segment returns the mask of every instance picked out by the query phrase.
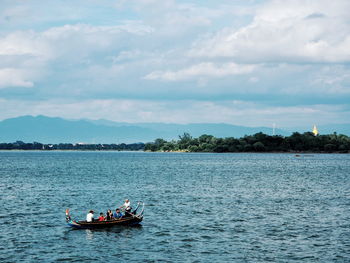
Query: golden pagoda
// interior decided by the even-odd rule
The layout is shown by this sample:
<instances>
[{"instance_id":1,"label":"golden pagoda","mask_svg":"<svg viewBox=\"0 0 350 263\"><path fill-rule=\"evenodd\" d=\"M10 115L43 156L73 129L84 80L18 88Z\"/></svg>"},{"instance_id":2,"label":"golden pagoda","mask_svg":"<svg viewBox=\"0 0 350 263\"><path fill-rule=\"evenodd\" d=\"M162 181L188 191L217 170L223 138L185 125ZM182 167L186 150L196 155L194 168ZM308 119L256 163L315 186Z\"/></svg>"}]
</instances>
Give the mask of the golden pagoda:
<instances>
[{"instance_id":1,"label":"golden pagoda","mask_svg":"<svg viewBox=\"0 0 350 263\"><path fill-rule=\"evenodd\" d=\"M312 131L315 136L317 136L319 133L315 124L313 127L313 130Z\"/></svg>"}]
</instances>

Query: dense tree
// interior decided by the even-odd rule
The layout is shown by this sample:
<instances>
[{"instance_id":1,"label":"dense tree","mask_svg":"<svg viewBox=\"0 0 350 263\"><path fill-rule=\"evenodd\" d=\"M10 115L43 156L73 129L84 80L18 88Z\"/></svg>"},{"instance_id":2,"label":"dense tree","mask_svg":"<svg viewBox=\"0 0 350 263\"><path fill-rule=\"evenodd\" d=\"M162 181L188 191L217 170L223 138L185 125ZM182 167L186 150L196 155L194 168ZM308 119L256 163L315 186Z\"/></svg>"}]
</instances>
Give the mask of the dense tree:
<instances>
[{"instance_id":1,"label":"dense tree","mask_svg":"<svg viewBox=\"0 0 350 263\"><path fill-rule=\"evenodd\" d=\"M258 141L259 142L255 142L253 145L254 150L258 152L264 152L266 150L265 146L262 142Z\"/></svg>"},{"instance_id":2,"label":"dense tree","mask_svg":"<svg viewBox=\"0 0 350 263\"><path fill-rule=\"evenodd\" d=\"M271 136L260 132L253 135L247 135L239 139L231 137L225 138L217 138L211 135L205 134L193 139L190 134L186 133L179 137L179 141L173 141L169 143L163 140L161 142L158 138L154 143L146 144L145 150L152 151L178 151L176 150L194 152L215 152L219 153L226 152L340 152L345 153L350 151L350 138L345 135L339 135L335 134L315 136L310 131L302 134L297 132L288 137L277 135ZM164 145L161 147L157 147L157 145Z\"/></svg>"},{"instance_id":3,"label":"dense tree","mask_svg":"<svg viewBox=\"0 0 350 263\"><path fill-rule=\"evenodd\" d=\"M188 148L191 145L192 137L190 134L185 132L182 136L180 134L178 144L179 145L179 149L183 150Z\"/></svg>"}]
</instances>

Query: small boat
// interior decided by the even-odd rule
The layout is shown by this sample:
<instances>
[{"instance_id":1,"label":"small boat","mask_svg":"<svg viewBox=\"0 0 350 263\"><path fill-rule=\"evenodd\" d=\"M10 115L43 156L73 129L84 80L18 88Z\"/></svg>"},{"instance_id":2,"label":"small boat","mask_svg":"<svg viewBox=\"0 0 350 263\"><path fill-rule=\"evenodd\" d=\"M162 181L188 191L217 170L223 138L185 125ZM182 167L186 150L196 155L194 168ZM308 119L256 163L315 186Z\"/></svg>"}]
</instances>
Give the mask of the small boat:
<instances>
[{"instance_id":1,"label":"small boat","mask_svg":"<svg viewBox=\"0 0 350 263\"><path fill-rule=\"evenodd\" d=\"M144 203L142 202L138 202L136 209L131 212L128 216L124 216L118 219L115 219L103 221L98 221L96 220L92 222L88 222L85 220L80 221L74 220L70 217L69 209L66 210L66 219L67 225L73 228L82 229L103 228L115 226L119 225L124 226L130 226L137 225L141 223L143 219L144 207ZM141 207L141 212L137 214L137 210Z\"/></svg>"}]
</instances>

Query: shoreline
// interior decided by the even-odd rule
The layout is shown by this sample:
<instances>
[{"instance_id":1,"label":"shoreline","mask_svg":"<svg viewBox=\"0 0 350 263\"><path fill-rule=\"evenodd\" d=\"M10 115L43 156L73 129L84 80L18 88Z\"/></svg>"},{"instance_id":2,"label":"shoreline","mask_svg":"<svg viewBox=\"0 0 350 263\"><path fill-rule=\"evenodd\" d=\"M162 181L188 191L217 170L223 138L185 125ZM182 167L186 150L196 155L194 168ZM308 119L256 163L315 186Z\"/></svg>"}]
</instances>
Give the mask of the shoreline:
<instances>
[{"instance_id":1,"label":"shoreline","mask_svg":"<svg viewBox=\"0 0 350 263\"><path fill-rule=\"evenodd\" d=\"M176 153L191 154L195 153L204 154L292 154L297 156L295 157L299 157L298 155L302 155L300 157L305 156L309 156L315 154L350 154L350 152L297 152L291 151L293 152L280 152L276 151L266 152L253 152L255 151L249 152L201 152L179 151L152 151L134 150L136 151L130 150L80 150L82 149L76 150L69 149L65 150L60 149L50 150L39 150L31 149L28 150L24 149L0 149L0 152L118 152L141 153Z\"/></svg>"}]
</instances>

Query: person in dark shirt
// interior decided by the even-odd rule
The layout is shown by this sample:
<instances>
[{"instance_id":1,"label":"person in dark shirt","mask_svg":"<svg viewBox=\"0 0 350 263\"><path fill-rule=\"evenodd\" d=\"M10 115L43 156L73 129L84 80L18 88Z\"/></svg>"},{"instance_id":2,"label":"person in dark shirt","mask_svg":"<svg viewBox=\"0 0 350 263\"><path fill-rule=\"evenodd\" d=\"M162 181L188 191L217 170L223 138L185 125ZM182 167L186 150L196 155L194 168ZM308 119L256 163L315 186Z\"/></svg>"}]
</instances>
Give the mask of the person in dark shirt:
<instances>
[{"instance_id":1,"label":"person in dark shirt","mask_svg":"<svg viewBox=\"0 0 350 263\"><path fill-rule=\"evenodd\" d=\"M120 211L120 210L121 209L117 208L115 213L113 215L114 218L117 219L121 218L123 215Z\"/></svg>"},{"instance_id":2,"label":"person in dark shirt","mask_svg":"<svg viewBox=\"0 0 350 263\"><path fill-rule=\"evenodd\" d=\"M108 208L106 215L106 220L112 220L113 218L113 214L111 210L109 209Z\"/></svg>"}]
</instances>

